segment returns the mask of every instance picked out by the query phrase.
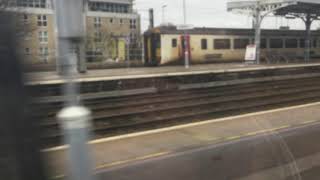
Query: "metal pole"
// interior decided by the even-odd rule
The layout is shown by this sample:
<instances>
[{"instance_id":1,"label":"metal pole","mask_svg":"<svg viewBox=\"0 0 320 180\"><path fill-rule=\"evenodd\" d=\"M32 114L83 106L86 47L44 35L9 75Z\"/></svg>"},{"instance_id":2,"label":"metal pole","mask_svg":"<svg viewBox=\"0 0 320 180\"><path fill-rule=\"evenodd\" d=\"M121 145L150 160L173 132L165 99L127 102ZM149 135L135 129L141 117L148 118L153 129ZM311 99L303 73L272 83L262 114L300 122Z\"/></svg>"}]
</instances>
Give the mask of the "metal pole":
<instances>
[{"instance_id":1,"label":"metal pole","mask_svg":"<svg viewBox=\"0 0 320 180\"><path fill-rule=\"evenodd\" d=\"M307 14L305 22L306 28L306 32L305 47L305 57L304 57L306 62L309 62L310 60L311 44L311 26L312 22L310 14Z\"/></svg>"},{"instance_id":2,"label":"metal pole","mask_svg":"<svg viewBox=\"0 0 320 180\"><path fill-rule=\"evenodd\" d=\"M68 151L70 180L93 180L92 170L93 172L92 164L87 143L89 139L89 133L88 131L90 119L90 111L85 108L80 106L78 96L79 90L75 79L78 73L77 70L78 57L76 52L76 48L83 39L85 35L85 17L84 13L86 1L70 0L65 1L61 0L55 0L55 17L58 33L58 39L59 59L62 63L64 65L62 70L64 77L67 81L64 86L64 92L66 96L65 108L61 110L57 116L64 131L64 141L70 145ZM80 51L84 49L79 48Z\"/></svg>"},{"instance_id":3,"label":"metal pole","mask_svg":"<svg viewBox=\"0 0 320 180\"><path fill-rule=\"evenodd\" d=\"M189 48L188 47L189 45L187 39L188 41L188 36L185 30L184 39L185 52L184 57L185 55L185 68L188 69L190 68L189 55L189 50L188 52Z\"/></svg>"},{"instance_id":4,"label":"metal pole","mask_svg":"<svg viewBox=\"0 0 320 180\"><path fill-rule=\"evenodd\" d=\"M256 63L259 64L260 64L260 54L261 52L260 53L261 48L260 50L261 38L261 22L262 20L260 8L260 5L257 1L257 5L255 9L255 38L256 54Z\"/></svg>"},{"instance_id":5,"label":"metal pole","mask_svg":"<svg viewBox=\"0 0 320 180\"><path fill-rule=\"evenodd\" d=\"M164 25L165 21L165 9L167 6L168 5L163 5L162 8L162 22Z\"/></svg>"},{"instance_id":6,"label":"metal pole","mask_svg":"<svg viewBox=\"0 0 320 180\"><path fill-rule=\"evenodd\" d=\"M184 57L185 61L185 68L188 69L190 68L189 55L188 47L187 34L186 29L184 32L184 48L185 46L184 50L185 49L184 56L185 58ZM184 25L188 24L187 23L186 12L186 0L183 0L183 13Z\"/></svg>"},{"instance_id":7,"label":"metal pole","mask_svg":"<svg viewBox=\"0 0 320 180\"><path fill-rule=\"evenodd\" d=\"M89 140L88 132L90 127L89 123L91 119L91 112L84 107L78 106L73 106L63 109L58 115L58 119L60 120L63 129L65 133L65 141L70 145L68 151L69 166L70 176L71 180L93 180L91 159L88 153L89 149L88 145L86 144Z\"/></svg>"},{"instance_id":8,"label":"metal pole","mask_svg":"<svg viewBox=\"0 0 320 180\"><path fill-rule=\"evenodd\" d=\"M188 23L187 22L186 15L186 0L183 0L183 12L184 24Z\"/></svg>"},{"instance_id":9,"label":"metal pole","mask_svg":"<svg viewBox=\"0 0 320 180\"><path fill-rule=\"evenodd\" d=\"M130 39L129 35L126 39L126 46L127 52L126 50L127 54L127 68L131 67L130 66Z\"/></svg>"},{"instance_id":10,"label":"metal pole","mask_svg":"<svg viewBox=\"0 0 320 180\"><path fill-rule=\"evenodd\" d=\"M149 25L149 29L153 29L154 27L154 11L151 7L151 9L149 9L149 22L150 20Z\"/></svg>"},{"instance_id":11,"label":"metal pole","mask_svg":"<svg viewBox=\"0 0 320 180\"><path fill-rule=\"evenodd\" d=\"M86 73L87 71L86 55L86 53L85 49L86 49L85 45L85 41L81 41L78 48L79 50L79 55L78 59L79 57L78 71L81 73Z\"/></svg>"}]
</instances>

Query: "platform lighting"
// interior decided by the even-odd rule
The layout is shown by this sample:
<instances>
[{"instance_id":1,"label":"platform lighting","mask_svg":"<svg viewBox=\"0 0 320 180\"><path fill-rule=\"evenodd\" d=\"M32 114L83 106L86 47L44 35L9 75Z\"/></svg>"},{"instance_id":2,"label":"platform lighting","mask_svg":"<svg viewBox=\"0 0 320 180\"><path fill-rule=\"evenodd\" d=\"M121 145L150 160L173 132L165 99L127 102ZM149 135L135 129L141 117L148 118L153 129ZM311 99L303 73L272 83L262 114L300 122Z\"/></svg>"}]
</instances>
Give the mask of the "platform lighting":
<instances>
[{"instance_id":1,"label":"platform lighting","mask_svg":"<svg viewBox=\"0 0 320 180\"><path fill-rule=\"evenodd\" d=\"M286 15L285 18L288 19L296 19L296 17L291 15Z\"/></svg>"}]
</instances>

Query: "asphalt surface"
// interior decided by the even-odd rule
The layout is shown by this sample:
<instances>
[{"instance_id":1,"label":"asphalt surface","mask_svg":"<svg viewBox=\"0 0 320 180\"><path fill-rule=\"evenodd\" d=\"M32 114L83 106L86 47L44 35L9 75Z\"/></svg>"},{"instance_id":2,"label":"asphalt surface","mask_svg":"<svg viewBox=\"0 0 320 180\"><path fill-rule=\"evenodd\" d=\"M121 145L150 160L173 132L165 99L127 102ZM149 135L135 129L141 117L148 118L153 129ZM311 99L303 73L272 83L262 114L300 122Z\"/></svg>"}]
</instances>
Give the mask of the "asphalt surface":
<instances>
[{"instance_id":1,"label":"asphalt surface","mask_svg":"<svg viewBox=\"0 0 320 180\"><path fill-rule=\"evenodd\" d=\"M264 171L274 167L280 167L293 162L297 161L302 158L307 156L311 156L320 152L320 123L311 125L307 125L295 128L284 130L270 134L265 134L252 137L243 138L238 140L212 145L202 148L181 152L172 153L169 155L133 163L128 163L124 165L102 171L99 172L99 179L104 180L114 179L121 180L201 180L211 180L215 179L222 180L238 179L240 178L244 179L252 174ZM292 180L301 179L306 180L319 179L320 175L320 167L317 166L304 172L299 173L299 163L288 168L283 168L282 172L272 176L272 180L280 179L287 180ZM264 178L259 178L259 180L267 179L271 180L269 176ZM288 178L286 174L292 175Z\"/></svg>"},{"instance_id":2,"label":"asphalt surface","mask_svg":"<svg viewBox=\"0 0 320 180\"><path fill-rule=\"evenodd\" d=\"M187 174L191 179L192 175L187 173L201 174L214 172L214 175L221 179L231 179L250 176L258 172L262 172L271 168L280 167L296 160L299 166L294 164L288 167L279 170L279 168L271 171L277 171L273 177L268 179L280 179L277 175L281 175L285 178L292 174L292 168L297 172L308 170L314 166L320 166L320 146L317 145L317 140L320 135L320 130L318 124L314 127L302 127L320 123L320 103L309 104L254 113L219 119L215 119L201 122L131 134L126 135L95 140L90 142L90 147L94 161L94 168L95 172L109 172L108 176L116 177L120 174L124 175L132 173L147 170L148 173L173 174L169 169L176 169L181 170L180 175ZM67 160L68 146L62 146L43 150L48 163L48 169L50 169L50 177L57 179L61 179L68 173ZM147 176L147 174L137 174L136 178ZM277 133L284 130L290 130L289 132ZM253 180L263 178L250 178ZM315 161L311 164L307 161ZM117 174L118 171L122 171L122 173ZM179 174L175 175L180 179Z\"/></svg>"}]
</instances>

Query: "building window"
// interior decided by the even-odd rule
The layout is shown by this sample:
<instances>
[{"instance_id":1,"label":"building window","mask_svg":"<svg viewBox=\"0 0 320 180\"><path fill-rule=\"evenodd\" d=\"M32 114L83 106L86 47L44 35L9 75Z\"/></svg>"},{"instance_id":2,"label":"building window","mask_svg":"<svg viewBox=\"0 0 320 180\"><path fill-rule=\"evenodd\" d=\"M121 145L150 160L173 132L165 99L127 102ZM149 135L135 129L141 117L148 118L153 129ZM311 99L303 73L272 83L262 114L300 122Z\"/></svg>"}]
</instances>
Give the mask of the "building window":
<instances>
[{"instance_id":1,"label":"building window","mask_svg":"<svg viewBox=\"0 0 320 180\"><path fill-rule=\"evenodd\" d=\"M105 12L120 13L129 13L129 9L130 5L128 4L124 4L108 2L89 2L89 10L92 11L101 11Z\"/></svg>"},{"instance_id":2,"label":"building window","mask_svg":"<svg viewBox=\"0 0 320 180\"><path fill-rule=\"evenodd\" d=\"M112 17L109 21L111 24L115 21L113 19Z\"/></svg>"},{"instance_id":3,"label":"building window","mask_svg":"<svg viewBox=\"0 0 320 180\"><path fill-rule=\"evenodd\" d=\"M270 48L283 48L283 40L281 39L270 39Z\"/></svg>"},{"instance_id":4,"label":"building window","mask_svg":"<svg viewBox=\"0 0 320 180\"><path fill-rule=\"evenodd\" d=\"M298 40L296 39L286 39L285 42L285 47L288 48L298 48Z\"/></svg>"},{"instance_id":5,"label":"building window","mask_svg":"<svg viewBox=\"0 0 320 180\"><path fill-rule=\"evenodd\" d=\"M175 48L177 47L177 39L172 39L172 47Z\"/></svg>"},{"instance_id":6,"label":"building window","mask_svg":"<svg viewBox=\"0 0 320 180\"><path fill-rule=\"evenodd\" d=\"M135 19L131 19L130 22L130 29L136 29L136 20Z\"/></svg>"},{"instance_id":7,"label":"building window","mask_svg":"<svg viewBox=\"0 0 320 180\"><path fill-rule=\"evenodd\" d=\"M230 39L215 39L214 42L214 48L217 49L230 49L231 47L231 43Z\"/></svg>"},{"instance_id":8,"label":"building window","mask_svg":"<svg viewBox=\"0 0 320 180\"><path fill-rule=\"evenodd\" d=\"M248 39L234 39L234 49L246 49L247 45L251 44L250 43L250 40Z\"/></svg>"},{"instance_id":9,"label":"building window","mask_svg":"<svg viewBox=\"0 0 320 180\"><path fill-rule=\"evenodd\" d=\"M312 42L312 46L313 48L317 48L318 46L318 40L317 39L313 39Z\"/></svg>"},{"instance_id":10,"label":"building window","mask_svg":"<svg viewBox=\"0 0 320 180\"><path fill-rule=\"evenodd\" d=\"M46 8L46 4L47 4L46 0L17 0L17 6L21 7L25 7L40 8Z\"/></svg>"},{"instance_id":11,"label":"building window","mask_svg":"<svg viewBox=\"0 0 320 180\"><path fill-rule=\"evenodd\" d=\"M46 27L48 23L47 16L45 15L38 15L37 18L37 22L38 26L42 26Z\"/></svg>"},{"instance_id":12,"label":"building window","mask_svg":"<svg viewBox=\"0 0 320 180\"><path fill-rule=\"evenodd\" d=\"M123 19L120 19L120 24L123 24Z\"/></svg>"},{"instance_id":13,"label":"building window","mask_svg":"<svg viewBox=\"0 0 320 180\"><path fill-rule=\"evenodd\" d=\"M201 48L202 50L206 50L207 48L207 39L201 39Z\"/></svg>"},{"instance_id":14,"label":"building window","mask_svg":"<svg viewBox=\"0 0 320 180\"><path fill-rule=\"evenodd\" d=\"M40 47L39 49L39 53L40 59L42 62L47 63L49 58L49 51L48 47Z\"/></svg>"},{"instance_id":15,"label":"building window","mask_svg":"<svg viewBox=\"0 0 320 180\"><path fill-rule=\"evenodd\" d=\"M305 48L305 39L300 39L299 42L300 48Z\"/></svg>"},{"instance_id":16,"label":"building window","mask_svg":"<svg viewBox=\"0 0 320 180\"><path fill-rule=\"evenodd\" d=\"M129 13L130 5L128 4L124 4L108 2L89 2L89 10L92 11L113 12L111 13Z\"/></svg>"},{"instance_id":17,"label":"building window","mask_svg":"<svg viewBox=\"0 0 320 180\"><path fill-rule=\"evenodd\" d=\"M260 47L263 49L266 49L267 47L267 39L261 39Z\"/></svg>"},{"instance_id":18,"label":"building window","mask_svg":"<svg viewBox=\"0 0 320 180\"><path fill-rule=\"evenodd\" d=\"M95 17L94 20L94 27L97 28L101 27L101 18L99 17Z\"/></svg>"},{"instance_id":19,"label":"building window","mask_svg":"<svg viewBox=\"0 0 320 180\"><path fill-rule=\"evenodd\" d=\"M94 33L94 41L97 42L102 42L102 33L98 31Z\"/></svg>"},{"instance_id":20,"label":"building window","mask_svg":"<svg viewBox=\"0 0 320 180\"><path fill-rule=\"evenodd\" d=\"M25 48L25 55L30 55L31 53L30 52L30 48Z\"/></svg>"},{"instance_id":21,"label":"building window","mask_svg":"<svg viewBox=\"0 0 320 180\"><path fill-rule=\"evenodd\" d=\"M29 16L27 14L23 14L22 19L23 23L26 24L29 22Z\"/></svg>"},{"instance_id":22,"label":"building window","mask_svg":"<svg viewBox=\"0 0 320 180\"><path fill-rule=\"evenodd\" d=\"M48 43L48 32L46 31L39 31L38 34L39 42L42 43Z\"/></svg>"}]
</instances>

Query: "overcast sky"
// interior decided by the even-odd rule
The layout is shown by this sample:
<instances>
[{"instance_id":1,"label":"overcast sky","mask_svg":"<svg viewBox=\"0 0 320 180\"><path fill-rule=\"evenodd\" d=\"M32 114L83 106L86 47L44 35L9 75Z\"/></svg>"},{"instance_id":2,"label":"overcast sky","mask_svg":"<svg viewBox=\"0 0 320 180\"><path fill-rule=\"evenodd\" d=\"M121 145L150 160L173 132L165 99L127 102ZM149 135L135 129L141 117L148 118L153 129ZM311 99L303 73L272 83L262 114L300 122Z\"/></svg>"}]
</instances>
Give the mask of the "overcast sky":
<instances>
[{"instance_id":1,"label":"overcast sky","mask_svg":"<svg viewBox=\"0 0 320 180\"><path fill-rule=\"evenodd\" d=\"M236 15L226 11L226 6L227 0L187 0L187 23L199 27L220 27L243 28L247 28L251 27L252 23L251 18L245 15ZM165 8L165 21L170 22L176 24L182 24L183 22L182 0L135 0L135 9L137 9L141 15L142 27L144 31L148 26L148 8L154 8L155 12L155 25L159 25L162 21L162 6L167 4L167 8ZM301 29L305 27L301 20L288 20L280 18L268 17L264 20L263 27L266 28L278 28L282 25L285 26L289 25L293 29ZM313 23L313 28L319 27L320 23L317 22Z\"/></svg>"}]
</instances>

